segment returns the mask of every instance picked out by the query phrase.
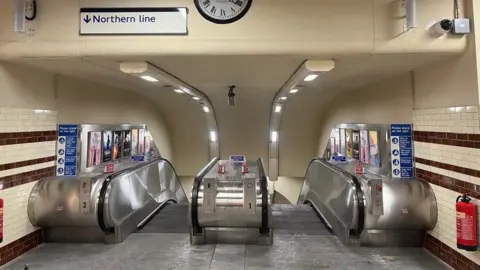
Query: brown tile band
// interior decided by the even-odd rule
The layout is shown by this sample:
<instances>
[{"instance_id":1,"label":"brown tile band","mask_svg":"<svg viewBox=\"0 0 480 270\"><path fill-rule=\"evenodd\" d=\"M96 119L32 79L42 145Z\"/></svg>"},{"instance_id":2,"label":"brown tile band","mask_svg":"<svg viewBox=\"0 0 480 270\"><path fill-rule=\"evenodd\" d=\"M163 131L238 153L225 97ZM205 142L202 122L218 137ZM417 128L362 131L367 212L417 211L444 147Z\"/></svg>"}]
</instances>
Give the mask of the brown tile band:
<instances>
[{"instance_id":1,"label":"brown tile band","mask_svg":"<svg viewBox=\"0 0 480 270\"><path fill-rule=\"evenodd\" d=\"M432 184L434 184L451 190L462 194L466 194L477 199L480 199L480 185L478 185L453 178L435 173L416 168L415 171L416 178L421 179Z\"/></svg>"},{"instance_id":2,"label":"brown tile band","mask_svg":"<svg viewBox=\"0 0 480 270\"><path fill-rule=\"evenodd\" d=\"M5 145L11 145L18 144L31 143L49 141L55 141L57 138L57 131L35 131L33 132L27 132L5 133L0 133L0 146Z\"/></svg>"},{"instance_id":3,"label":"brown tile band","mask_svg":"<svg viewBox=\"0 0 480 270\"><path fill-rule=\"evenodd\" d=\"M51 156L49 157L41 158L29 160L18 162L6 164L1 164L0 167L0 171L2 171L17 168L33 165L49 162L55 160L55 156Z\"/></svg>"},{"instance_id":4,"label":"brown tile band","mask_svg":"<svg viewBox=\"0 0 480 270\"><path fill-rule=\"evenodd\" d=\"M421 158L415 157L415 162L439 168L456 172L471 176L478 177L480 178L480 171L478 170L471 169L449 164L429 160Z\"/></svg>"},{"instance_id":5,"label":"brown tile band","mask_svg":"<svg viewBox=\"0 0 480 270\"><path fill-rule=\"evenodd\" d=\"M4 265L32 249L42 243L43 243L43 236L42 231L43 230L39 229L15 241L0 248L0 266Z\"/></svg>"},{"instance_id":6,"label":"brown tile band","mask_svg":"<svg viewBox=\"0 0 480 270\"><path fill-rule=\"evenodd\" d=\"M427 234L425 241L424 247L433 254L449 265L453 268L457 270L480 270L480 265L476 264L471 260L450 247L431 235Z\"/></svg>"},{"instance_id":7,"label":"brown tile band","mask_svg":"<svg viewBox=\"0 0 480 270\"><path fill-rule=\"evenodd\" d=\"M50 177L55 175L55 166L50 167L37 170L22 173L1 178L0 179L0 185L3 181L3 190L9 188L10 188L35 181L45 178Z\"/></svg>"},{"instance_id":8,"label":"brown tile band","mask_svg":"<svg viewBox=\"0 0 480 270\"><path fill-rule=\"evenodd\" d=\"M464 134L456 133L438 132L434 132L414 131L414 141L447 145L480 149L480 134Z\"/></svg>"}]
</instances>

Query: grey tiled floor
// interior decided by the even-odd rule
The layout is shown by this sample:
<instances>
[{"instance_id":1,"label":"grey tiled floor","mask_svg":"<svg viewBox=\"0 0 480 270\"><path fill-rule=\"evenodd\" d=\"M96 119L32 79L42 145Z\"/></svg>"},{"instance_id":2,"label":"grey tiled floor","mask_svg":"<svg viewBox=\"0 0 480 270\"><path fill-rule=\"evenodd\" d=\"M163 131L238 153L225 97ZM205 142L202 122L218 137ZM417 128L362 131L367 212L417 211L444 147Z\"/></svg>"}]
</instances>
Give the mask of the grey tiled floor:
<instances>
[{"instance_id":1,"label":"grey tiled floor","mask_svg":"<svg viewBox=\"0 0 480 270\"><path fill-rule=\"evenodd\" d=\"M310 269L401 269L415 270L426 269L442 270L450 268L421 248L346 248L332 235L277 235L274 239L274 245L270 247L235 245L220 245L190 246L188 234L141 233L132 235L124 242L117 245L91 244L61 244L51 243L43 245L26 254L4 269L21 270L25 264L29 264L31 270L74 270L99 269L103 270L138 269L146 270L161 269L169 270L178 269L186 270L190 269L194 270L211 269L226 270L247 269L251 270L284 269L293 269L297 270Z\"/></svg>"}]
</instances>

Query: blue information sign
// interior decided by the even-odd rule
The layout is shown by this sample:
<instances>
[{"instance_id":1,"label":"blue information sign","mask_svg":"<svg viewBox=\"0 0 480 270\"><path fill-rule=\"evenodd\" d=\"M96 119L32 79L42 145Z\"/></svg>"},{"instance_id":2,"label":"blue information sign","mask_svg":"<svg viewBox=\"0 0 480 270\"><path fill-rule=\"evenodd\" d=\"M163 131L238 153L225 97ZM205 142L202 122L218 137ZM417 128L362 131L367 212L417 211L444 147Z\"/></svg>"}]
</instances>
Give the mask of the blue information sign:
<instances>
[{"instance_id":1,"label":"blue information sign","mask_svg":"<svg viewBox=\"0 0 480 270\"><path fill-rule=\"evenodd\" d=\"M391 124L391 156L392 176L395 178L410 178L414 177L413 149L412 132L412 124Z\"/></svg>"},{"instance_id":2,"label":"blue information sign","mask_svg":"<svg viewBox=\"0 0 480 270\"><path fill-rule=\"evenodd\" d=\"M77 157L78 135L78 125L59 125L59 129L57 143L57 156L56 163L57 169L56 176L75 176L77 173Z\"/></svg>"}]
</instances>

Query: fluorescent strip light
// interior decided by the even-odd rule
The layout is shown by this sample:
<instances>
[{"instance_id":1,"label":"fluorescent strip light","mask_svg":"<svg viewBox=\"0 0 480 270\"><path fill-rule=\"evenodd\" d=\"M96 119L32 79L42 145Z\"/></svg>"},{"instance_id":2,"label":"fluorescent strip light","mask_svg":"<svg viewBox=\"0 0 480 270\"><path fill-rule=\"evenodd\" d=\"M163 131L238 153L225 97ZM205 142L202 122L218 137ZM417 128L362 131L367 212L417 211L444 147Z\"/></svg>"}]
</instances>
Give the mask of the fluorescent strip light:
<instances>
[{"instance_id":1,"label":"fluorescent strip light","mask_svg":"<svg viewBox=\"0 0 480 270\"><path fill-rule=\"evenodd\" d=\"M216 142L217 140L217 135L215 131L210 131L210 138L211 142Z\"/></svg>"},{"instance_id":2,"label":"fluorescent strip light","mask_svg":"<svg viewBox=\"0 0 480 270\"><path fill-rule=\"evenodd\" d=\"M193 96L193 99L198 101L199 99L200 101L200 98L195 96L194 98Z\"/></svg>"},{"instance_id":3,"label":"fluorescent strip light","mask_svg":"<svg viewBox=\"0 0 480 270\"><path fill-rule=\"evenodd\" d=\"M151 82L157 82L159 81L155 78L150 76L144 75L145 76L141 76L139 77L145 80Z\"/></svg>"},{"instance_id":4,"label":"fluorescent strip light","mask_svg":"<svg viewBox=\"0 0 480 270\"><path fill-rule=\"evenodd\" d=\"M276 131L272 131L271 134L271 141L273 142L277 142L278 140L278 132Z\"/></svg>"},{"instance_id":5,"label":"fluorescent strip light","mask_svg":"<svg viewBox=\"0 0 480 270\"><path fill-rule=\"evenodd\" d=\"M281 97L280 100L287 100L287 97Z\"/></svg>"},{"instance_id":6,"label":"fluorescent strip light","mask_svg":"<svg viewBox=\"0 0 480 270\"><path fill-rule=\"evenodd\" d=\"M307 82L315 80L318 76L318 74L309 74L311 75L307 75L304 80L305 81Z\"/></svg>"},{"instance_id":7,"label":"fluorescent strip light","mask_svg":"<svg viewBox=\"0 0 480 270\"><path fill-rule=\"evenodd\" d=\"M208 107L206 106L203 107L204 112L208 113L210 111Z\"/></svg>"},{"instance_id":8,"label":"fluorescent strip light","mask_svg":"<svg viewBox=\"0 0 480 270\"><path fill-rule=\"evenodd\" d=\"M277 113L281 112L282 106L281 105L277 105L275 108L275 112Z\"/></svg>"},{"instance_id":9,"label":"fluorescent strip light","mask_svg":"<svg viewBox=\"0 0 480 270\"><path fill-rule=\"evenodd\" d=\"M185 93L184 92L183 90L178 89L174 89L175 92L181 94Z\"/></svg>"},{"instance_id":10,"label":"fluorescent strip light","mask_svg":"<svg viewBox=\"0 0 480 270\"><path fill-rule=\"evenodd\" d=\"M289 92L290 94L294 94L298 92L300 90L296 89L291 89Z\"/></svg>"}]
</instances>

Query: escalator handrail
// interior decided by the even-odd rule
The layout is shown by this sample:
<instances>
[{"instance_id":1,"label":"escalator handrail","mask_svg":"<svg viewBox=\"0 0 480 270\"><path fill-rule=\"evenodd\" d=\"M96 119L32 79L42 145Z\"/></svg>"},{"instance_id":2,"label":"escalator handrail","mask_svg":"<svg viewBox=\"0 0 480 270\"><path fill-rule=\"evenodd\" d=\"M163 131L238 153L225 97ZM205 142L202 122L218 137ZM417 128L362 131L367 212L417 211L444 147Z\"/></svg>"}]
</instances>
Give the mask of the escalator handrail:
<instances>
[{"instance_id":1,"label":"escalator handrail","mask_svg":"<svg viewBox=\"0 0 480 270\"><path fill-rule=\"evenodd\" d=\"M260 231L261 234L268 234L269 232L268 219L268 187L267 176L266 176L262 158L258 158L257 162L258 170L259 170L260 186L262 194L262 217Z\"/></svg>"},{"instance_id":2,"label":"escalator handrail","mask_svg":"<svg viewBox=\"0 0 480 270\"><path fill-rule=\"evenodd\" d=\"M218 157L215 157L195 176L192 188L191 199L191 217L192 227L193 233L201 233L202 231L198 219L198 195L203 178L210 172L217 163L219 159Z\"/></svg>"},{"instance_id":3,"label":"escalator handrail","mask_svg":"<svg viewBox=\"0 0 480 270\"><path fill-rule=\"evenodd\" d=\"M103 232L108 233L113 233L115 228L107 227L105 223L104 216L105 211L104 208L105 199L108 188L111 182L118 177L125 175L156 163L165 162L169 164L173 170L175 176L178 182L179 180L178 175L174 167L170 161L162 157L158 157L147 162L144 162L139 164L114 173L108 176L102 184L101 189L100 187L100 192L97 203L97 221L100 228ZM182 186L180 186L186 198L186 194Z\"/></svg>"},{"instance_id":4,"label":"escalator handrail","mask_svg":"<svg viewBox=\"0 0 480 270\"><path fill-rule=\"evenodd\" d=\"M336 173L348 179L355 188L355 195L357 198L357 209L358 217L357 226L352 232L352 236L358 237L362 232L364 228L365 216L365 211L364 196L361 183L356 176L350 173L339 168L322 157L318 157L311 160L307 169L303 185L302 184L302 189L305 184L310 167L313 163L318 162L327 167Z\"/></svg>"}]
</instances>

